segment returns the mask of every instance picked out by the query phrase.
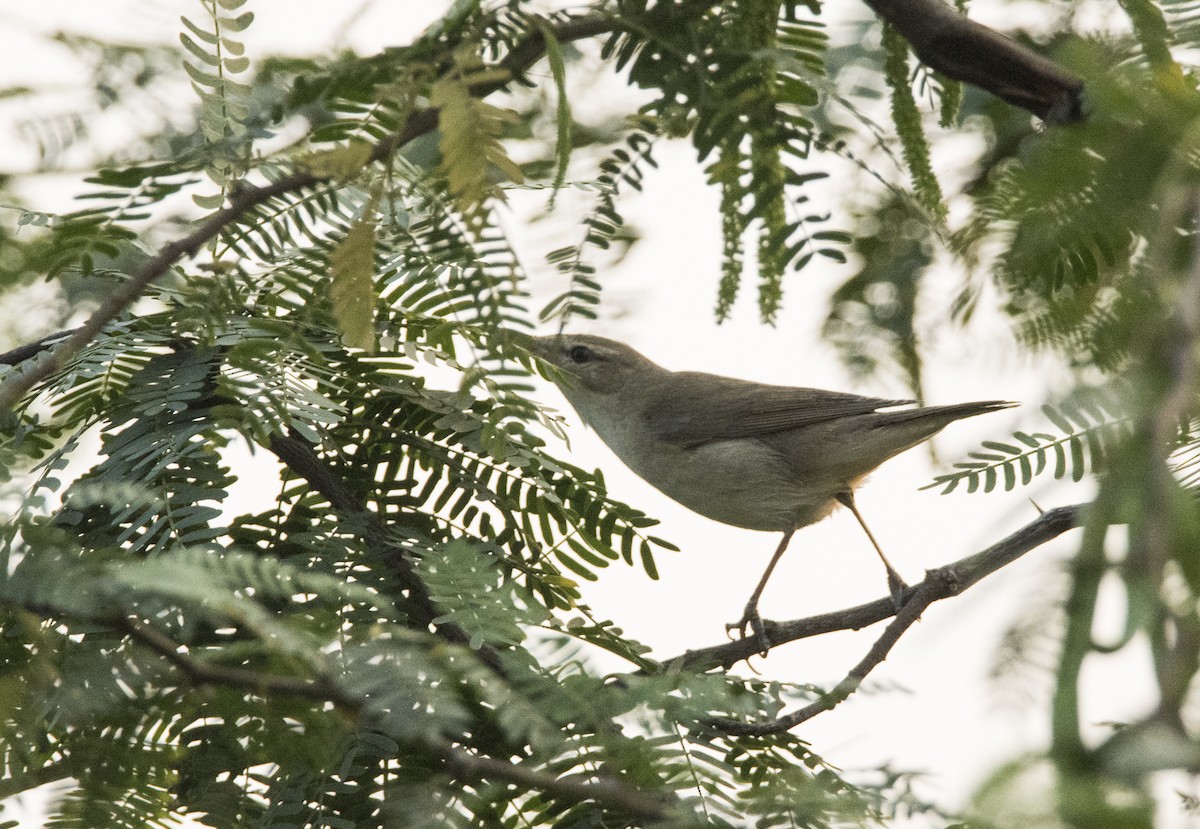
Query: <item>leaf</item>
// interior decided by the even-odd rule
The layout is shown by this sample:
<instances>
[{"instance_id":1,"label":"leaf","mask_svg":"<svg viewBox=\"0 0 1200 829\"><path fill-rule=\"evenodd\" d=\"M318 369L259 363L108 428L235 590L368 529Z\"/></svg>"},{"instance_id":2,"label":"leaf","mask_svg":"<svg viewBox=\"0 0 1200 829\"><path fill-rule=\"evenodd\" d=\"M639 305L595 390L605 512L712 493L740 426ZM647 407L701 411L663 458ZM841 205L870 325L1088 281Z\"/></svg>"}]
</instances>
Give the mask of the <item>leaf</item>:
<instances>
[{"instance_id":1,"label":"leaf","mask_svg":"<svg viewBox=\"0 0 1200 829\"><path fill-rule=\"evenodd\" d=\"M921 122L920 113L914 99L909 78L907 41L889 24L884 24L885 76L891 91L892 114L900 140L903 155L913 181L915 193L922 206L933 216L940 220L945 220L946 207L939 183L931 167L929 146Z\"/></svg>"},{"instance_id":2,"label":"leaf","mask_svg":"<svg viewBox=\"0 0 1200 829\"><path fill-rule=\"evenodd\" d=\"M218 18L219 24L226 30L237 32L243 31L250 26L254 18L253 12L247 12L234 18L222 16Z\"/></svg>"},{"instance_id":3,"label":"leaf","mask_svg":"<svg viewBox=\"0 0 1200 829\"><path fill-rule=\"evenodd\" d=\"M331 275L330 292L335 320L342 334L343 341L349 346L373 353L375 349L375 327L374 306L377 298L374 285L375 267L375 225L372 211L366 211L352 226L331 254Z\"/></svg>"},{"instance_id":4,"label":"leaf","mask_svg":"<svg viewBox=\"0 0 1200 829\"><path fill-rule=\"evenodd\" d=\"M223 82L221 78L216 75L206 72L196 67L190 63L184 62L183 67L187 73L200 88L214 89L220 88Z\"/></svg>"},{"instance_id":5,"label":"leaf","mask_svg":"<svg viewBox=\"0 0 1200 829\"><path fill-rule=\"evenodd\" d=\"M204 30L185 17L181 17L180 20L189 30L194 35L202 41L211 45L216 45L218 42L218 36L211 32Z\"/></svg>"},{"instance_id":6,"label":"leaf","mask_svg":"<svg viewBox=\"0 0 1200 829\"><path fill-rule=\"evenodd\" d=\"M179 38L181 42L187 50L190 53L203 63L213 67L219 67L220 61L216 55L205 50L185 33L180 33Z\"/></svg>"},{"instance_id":7,"label":"leaf","mask_svg":"<svg viewBox=\"0 0 1200 829\"><path fill-rule=\"evenodd\" d=\"M353 140L342 146L314 153L302 155L297 159L297 163L313 175L322 178L348 179L364 168L370 160L373 148L369 142Z\"/></svg>"},{"instance_id":8,"label":"leaf","mask_svg":"<svg viewBox=\"0 0 1200 829\"><path fill-rule=\"evenodd\" d=\"M192 194L192 201L198 206L208 210L215 210L221 207L224 202L224 196L220 193L210 195Z\"/></svg>"},{"instance_id":9,"label":"leaf","mask_svg":"<svg viewBox=\"0 0 1200 829\"><path fill-rule=\"evenodd\" d=\"M468 83L448 75L434 83L431 92L431 104L438 109L440 135L439 144L442 154L441 168L446 177L450 192L473 227L478 228L482 220L482 209L491 198L503 198L503 193L491 176L491 167L497 168L515 182L520 183L524 180L521 170L507 155L499 139L504 125L513 122L515 115L472 97Z\"/></svg>"},{"instance_id":10,"label":"leaf","mask_svg":"<svg viewBox=\"0 0 1200 829\"><path fill-rule=\"evenodd\" d=\"M556 195L565 180L572 149L572 139L571 134L572 118L566 82L566 71L561 45L551 28L543 21L539 20L539 28L546 44L546 55L557 91L556 114L556 171L552 189ZM552 196L551 209L554 203Z\"/></svg>"}]
</instances>

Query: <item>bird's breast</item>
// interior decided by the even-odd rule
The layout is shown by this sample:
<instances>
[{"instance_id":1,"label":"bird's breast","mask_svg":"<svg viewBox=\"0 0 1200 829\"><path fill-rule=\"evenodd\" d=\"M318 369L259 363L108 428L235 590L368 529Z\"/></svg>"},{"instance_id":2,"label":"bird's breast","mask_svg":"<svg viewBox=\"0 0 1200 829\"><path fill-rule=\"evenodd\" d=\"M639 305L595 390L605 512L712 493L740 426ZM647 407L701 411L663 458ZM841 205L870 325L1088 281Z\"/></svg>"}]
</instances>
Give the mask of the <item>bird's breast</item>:
<instances>
[{"instance_id":1,"label":"bird's breast","mask_svg":"<svg viewBox=\"0 0 1200 829\"><path fill-rule=\"evenodd\" d=\"M643 479L677 502L704 516L722 523L753 530L781 532L816 522L829 514L836 507L832 497L840 487L836 484L798 480L793 471L777 451L758 439L737 439L714 441L695 447L679 447L624 432L610 440L601 435L621 460Z\"/></svg>"}]
</instances>

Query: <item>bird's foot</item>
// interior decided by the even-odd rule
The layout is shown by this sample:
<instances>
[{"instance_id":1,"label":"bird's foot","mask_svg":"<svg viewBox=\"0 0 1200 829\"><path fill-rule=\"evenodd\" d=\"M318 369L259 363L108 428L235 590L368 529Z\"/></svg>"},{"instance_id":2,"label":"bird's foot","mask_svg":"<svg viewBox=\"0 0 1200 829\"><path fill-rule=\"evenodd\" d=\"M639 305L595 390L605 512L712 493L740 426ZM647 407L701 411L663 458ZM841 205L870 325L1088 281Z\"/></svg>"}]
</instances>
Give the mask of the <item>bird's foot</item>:
<instances>
[{"instance_id":1,"label":"bird's foot","mask_svg":"<svg viewBox=\"0 0 1200 829\"><path fill-rule=\"evenodd\" d=\"M726 632L733 640L733 632L737 632L737 638L743 639L747 637L748 632L752 632L759 647L759 655L766 656L769 652L771 643L766 633L765 624L759 613L756 602L752 602L747 605L739 622L726 625Z\"/></svg>"},{"instance_id":2,"label":"bird's foot","mask_svg":"<svg viewBox=\"0 0 1200 829\"><path fill-rule=\"evenodd\" d=\"M894 569L888 569L888 584L892 602L895 612L899 613L905 603L904 596L909 587L899 574Z\"/></svg>"}]
</instances>

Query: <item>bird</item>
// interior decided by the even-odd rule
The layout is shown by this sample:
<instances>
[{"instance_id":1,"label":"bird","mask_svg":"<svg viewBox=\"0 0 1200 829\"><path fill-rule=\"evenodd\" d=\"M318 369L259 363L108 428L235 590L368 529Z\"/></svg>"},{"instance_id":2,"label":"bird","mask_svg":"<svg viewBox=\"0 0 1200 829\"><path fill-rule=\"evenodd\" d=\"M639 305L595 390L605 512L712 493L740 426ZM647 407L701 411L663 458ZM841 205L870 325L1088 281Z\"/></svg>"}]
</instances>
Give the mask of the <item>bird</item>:
<instances>
[{"instance_id":1,"label":"bird","mask_svg":"<svg viewBox=\"0 0 1200 829\"><path fill-rule=\"evenodd\" d=\"M586 333L528 337L527 349L554 368L547 374L585 423L637 475L675 501L707 518L740 528L783 534L739 621L725 627L743 638L753 632L764 654L770 648L757 605L773 571L797 529L816 523L843 505L855 516L885 568L892 601L899 612L907 585L885 555L855 504L854 491L872 471L894 456L925 441L956 420L1004 409L1017 404L1000 400L914 407L912 400L876 398L820 389L767 384L701 372L667 370L622 342Z\"/></svg>"}]
</instances>

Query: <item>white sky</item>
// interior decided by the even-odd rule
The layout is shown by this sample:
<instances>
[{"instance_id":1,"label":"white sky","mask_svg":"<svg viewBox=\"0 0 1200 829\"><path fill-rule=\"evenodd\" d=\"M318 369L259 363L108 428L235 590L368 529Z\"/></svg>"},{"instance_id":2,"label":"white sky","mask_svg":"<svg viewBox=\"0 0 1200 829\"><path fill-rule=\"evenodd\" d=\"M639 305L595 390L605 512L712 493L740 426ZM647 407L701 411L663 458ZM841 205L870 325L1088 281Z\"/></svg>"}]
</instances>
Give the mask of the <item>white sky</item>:
<instances>
[{"instance_id":1,"label":"white sky","mask_svg":"<svg viewBox=\"0 0 1200 829\"><path fill-rule=\"evenodd\" d=\"M1025 707L1013 707L986 679L999 637L1075 548L1076 533L1034 552L960 597L934 605L869 679L887 693L861 693L796 730L823 757L849 771L885 764L928 773L917 791L951 808L961 807L974 788L1000 764L1048 743L1048 679ZM701 370L776 383L834 388L890 397L902 392L896 387L854 386L818 336L829 294L852 272L844 267L817 264L787 281L784 311L773 329L758 324L750 277L730 323L717 327L712 314L721 258L717 203L686 146L678 143L655 153L661 168L649 176L645 193L622 198L622 213L646 235L625 263L602 276L606 291L601 320L582 329L624 340L668 368ZM661 579L652 583L639 569L615 566L585 590L588 605L664 656L724 641L724 625L737 619L779 538L727 527L690 513L633 476L576 420L569 457L584 467L601 466L614 496L663 519L654 532L678 544L683 552L658 556ZM1087 500L1089 485L1045 484L988 497L917 490L935 474L928 453L916 449L884 465L860 491L859 506L891 560L912 584L924 571L981 549L1035 518L1031 497L1044 507ZM988 438L1003 439L1016 428L1045 428L1037 407L1047 394L1049 366L1015 359L1002 330L984 320L967 331L942 329L954 274L943 274L926 285L923 301L931 404L995 398L1026 401L1032 405L951 425L936 443L946 464ZM27 31L71 30L135 41L173 41L181 13L195 14L195 3L152 0L45 0L36 4L0 6L0 84L50 76L67 90L80 79L61 50L32 51ZM843 511L796 534L761 602L765 618L789 619L835 610L885 595L884 573L852 515ZM366 53L404 42L447 7L445 2L330 3L324 0L251 0L257 20L246 35L247 53L330 54L332 39ZM1085 671L1087 734L1098 741L1110 732L1099 723L1139 719L1154 705L1148 650L1143 641L1106 660L1091 658ZM883 627L832 635L781 647L753 666L767 678L832 685L860 658ZM529 224L524 218L544 206L545 193L515 192L509 224L525 263L537 271L535 307L562 288L551 270L539 265L545 252L579 237L570 222ZM38 194L51 206L74 189L54 179ZM21 169L29 157L0 148L0 170ZM1122 597L1107 590L1102 605L1119 621ZM555 389L545 385L543 398L570 411ZM10 105L0 108L0 126L21 113ZM944 149L934 157L943 168L958 160Z\"/></svg>"}]
</instances>

